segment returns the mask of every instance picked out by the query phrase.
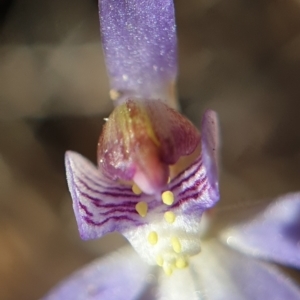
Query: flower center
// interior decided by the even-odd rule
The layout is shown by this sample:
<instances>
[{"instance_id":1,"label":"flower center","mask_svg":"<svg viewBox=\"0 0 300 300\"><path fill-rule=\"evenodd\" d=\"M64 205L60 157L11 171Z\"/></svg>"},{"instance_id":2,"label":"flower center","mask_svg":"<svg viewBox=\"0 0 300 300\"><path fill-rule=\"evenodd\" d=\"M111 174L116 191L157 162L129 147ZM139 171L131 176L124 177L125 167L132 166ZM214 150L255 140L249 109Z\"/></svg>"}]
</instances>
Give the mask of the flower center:
<instances>
[{"instance_id":1,"label":"flower center","mask_svg":"<svg viewBox=\"0 0 300 300\"><path fill-rule=\"evenodd\" d=\"M181 210L176 208L176 195L170 190L166 190L159 195L161 199L153 199L153 201L162 201L160 206L151 207L151 202L140 201L136 204L135 209L140 218L147 221L147 224L128 231L124 234L141 257L151 264L156 264L161 267L167 275L171 275L176 269L182 269L188 266L189 257L200 252L200 222L201 214L197 217L183 214ZM135 194L139 195L142 193L134 183L132 189Z\"/></svg>"}]
</instances>

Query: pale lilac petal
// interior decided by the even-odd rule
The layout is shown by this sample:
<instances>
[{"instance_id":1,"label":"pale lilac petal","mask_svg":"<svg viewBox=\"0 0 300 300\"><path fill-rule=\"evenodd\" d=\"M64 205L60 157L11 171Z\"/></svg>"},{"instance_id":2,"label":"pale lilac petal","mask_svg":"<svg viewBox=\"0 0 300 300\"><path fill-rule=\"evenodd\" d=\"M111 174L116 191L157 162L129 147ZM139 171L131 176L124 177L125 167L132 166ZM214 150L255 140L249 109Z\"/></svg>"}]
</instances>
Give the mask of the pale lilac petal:
<instances>
[{"instance_id":1,"label":"pale lilac petal","mask_svg":"<svg viewBox=\"0 0 300 300\"><path fill-rule=\"evenodd\" d=\"M260 257L290 266L300 268L300 193L289 194L279 198L275 201L267 206L263 211L254 217L235 226L230 227L222 233L222 239L230 246L240 250L248 254Z\"/></svg>"},{"instance_id":2,"label":"pale lilac petal","mask_svg":"<svg viewBox=\"0 0 300 300\"><path fill-rule=\"evenodd\" d=\"M177 62L176 35L174 9L172 0L100 0L99 5L100 20L103 44L107 67L110 79L111 88L121 94L121 99L123 95L143 98L167 100L172 96L170 92L175 82L177 70Z\"/></svg>"},{"instance_id":3,"label":"pale lilac petal","mask_svg":"<svg viewBox=\"0 0 300 300\"><path fill-rule=\"evenodd\" d=\"M202 122L201 132L202 136L201 140L202 150L203 163L207 171L207 175L210 187L211 187L211 197L219 199L219 192L218 169L218 164L220 143L219 130L219 126L217 113L211 110L207 110L204 114Z\"/></svg>"},{"instance_id":4,"label":"pale lilac petal","mask_svg":"<svg viewBox=\"0 0 300 300\"><path fill-rule=\"evenodd\" d=\"M118 183L107 178L90 162L78 153L67 151L65 159L68 185L72 198L74 211L80 234L83 239L91 239L98 238L109 232L116 231L122 232L128 228L144 224L142 219L135 210L135 206L140 196L133 194L129 186L123 186Z\"/></svg>"},{"instance_id":5,"label":"pale lilac petal","mask_svg":"<svg viewBox=\"0 0 300 300\"><path fill-rule=\"evenodd\" d=\"M132 248L126 248L102 259L98 259L79 271L75 273L50 292L43 300L119 300L124 299L128 300L141 299L141 298L149 283L149 277L151 273L151 267L142 261Z\"/></svg>"},{"instance_id":6,"label":"pale lilac petal","mask_svg":"<svg viewBox=\"0 0 300 300\"><path fill-rule=\"evenodd\" d=\"M215 300L262 300L266 299L279 300L287 299L292 300L296 300L300 299L300 290L289 278L272 266L263 263L250 257L248 257L229 248L214 240L215 241L203 242L202 248L202 252L191 260L191 266L195 273L195 277L201 285L200 289L204 299Z\"/></svg>"}]
</instances>

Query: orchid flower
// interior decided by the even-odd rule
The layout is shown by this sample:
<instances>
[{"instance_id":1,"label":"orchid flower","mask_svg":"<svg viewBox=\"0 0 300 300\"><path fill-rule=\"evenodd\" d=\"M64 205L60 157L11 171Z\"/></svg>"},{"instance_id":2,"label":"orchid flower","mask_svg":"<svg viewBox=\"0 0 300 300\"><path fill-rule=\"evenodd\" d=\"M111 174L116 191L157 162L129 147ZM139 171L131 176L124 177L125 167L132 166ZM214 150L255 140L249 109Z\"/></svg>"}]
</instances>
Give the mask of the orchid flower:
<instances>
[{"instance_id":1,"label":"orchid flower","mask_svg":"<svg viewBox=\"0 0 300 300\"><path fill-rule=\"evenodd\" d=\"M293 300L300 299L300 290L292 281L272 265L261 261L263 259L295 268L300 268L300 253L299 249L300 233L299 215L300 203L300 192L280 197L262 209L262 204L247 207L241 206L230 210L225 217L229 218L231 223L234 218L236 224L224 227L224 223L228 225L228 220L218 225L223 229L216 233L204 236L201 246L201 253L190 258L188 267L175 271L171 276L167 276L156 267L148 264L131 248L127 247L105 257L95 261L76 272L50 292L44 299L53 300L72 299L76 300L121 299L137 299L146 300L157 299L180 300L184 299L199 300L203 299L214 300L237 300L286 299ZM221 218L225 211L219 211L215 219ZM255 213L254 217L241 221L246 215L251 215ZM258 208L262 210L257 213Z\"/></svg>"},{"instance_id":2,"label":"orchid flower","mask_svg":"<svg viewBox=\"0 0 300 300\"><path fill-rule=\"evenodd\" d=\"M111 85L110 95L116 106L105 125L98 144L98 168L78 153L68 151L65 158L68 184L80 235L83 239L98 239L107 233L117 231L126 237L134 249L126 248L103 259L98 260L73 275L44 297L49 300L68 299L76 300L149 299L169 300L220 299L299 299L300 293L296 286L274 268L234 251L222 244L222 238L228 245L252 255L256 254L285 263L298 267L299 258L296 245L285 235L279 239L271 239L273 247L263 247L264 241L262 234L276 234L290 221L288 212L273 226L275 216L272 206L269 221L261 220L269 215L257 217L255 222L239 227L231 227L207 238L206 233L211 219L209 211L219 201L218 168L218 151L219 147L218 120L216 113L210 110L204 113L200 134L192 124L175 110L176 104L174 85L176 78L176 38L173 0L101 0L99 4L104 51ZM187 157L190 162L181 167L182 157ZM289 252L284 251L289 244ZM274 246L282 250L274 251Z\"/></svg>"}]
</instances>

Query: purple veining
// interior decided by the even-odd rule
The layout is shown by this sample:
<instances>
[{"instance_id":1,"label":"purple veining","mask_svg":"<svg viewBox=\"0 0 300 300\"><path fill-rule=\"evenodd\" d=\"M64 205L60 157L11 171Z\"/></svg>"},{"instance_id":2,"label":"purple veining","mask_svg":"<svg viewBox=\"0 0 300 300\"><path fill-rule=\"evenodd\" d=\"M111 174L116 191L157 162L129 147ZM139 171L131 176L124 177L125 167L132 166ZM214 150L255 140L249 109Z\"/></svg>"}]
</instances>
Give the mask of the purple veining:
<instances>
[{"instance_id":1,"label":"purple veining","mask_svg":"<svg viewBox=\"0 0 300 300\"><path fill-rule=\"evenodd\" d=\"M91 213L85 205L80 202L79 203L79 207L83 210L85 211L83 212L87 213L85 214L91 217L95 216L92 214L94 213Z\"/></svg>"},{"instance_id":2,"label":"purple veining","mask_svg":"<svg viewBox=\"0 0 300 300\"><path fill-rule=\"evenodd\" d=\"M103 201L99 199L96 200L93 200L93 205L97 207L100 207L105 209L109 209L119 207L120 205L129 207L133 206L138 202L129 202L113 203L109 203L105 204L99 203L97 203Z\"/></svg>"},{"instance_id":3,"label":"purple veining","mask_svg":"<svg viewBox=\"0 0 300 300\"><path fill-rule=\"evenodd\" d=\"M87 185L87 183L82 182L80 179L78 180L84 187L85 188L91 192L105 196L109 196L117 198L132 198L137 199L140 197L132 193L124 194L120 193L106 192L96 190ZM76 187L79 188L79 187L76 183ZM129 192L131 191L127 190L125 191Z\"/></svg>"},{"instance_id":4,"label":"purple veining","mask_svg":"<svg viewBox=\"0 0 300 300\"><path fill-rule=\"evenodd\" d=\"M174 190L182 185L182 183L189 181L190 179L200 173L201 174L203 173L202 169L202 165L201 158L199 158L199 159L185 170L175 177L170 184L170 188L173 190ZM194 168L197 168L197 170L195 173ZM190 173L187 177L184 176L187 174Z\"/></svg>"},{"instance_id":5,"label":"purple veining","mask_svg":"<svg viewBox=\"0 0 300 300\"><path fill-rule=\"evenodd\" d=\"M115 230L122 232L125 230L146 224L152 220L156 219L168 210L175 210L177 214L190 218L192 215L201 217L201 213L215 204L218 199L217 195L218 191L216 186L211 186L212 180L208 180L207 172L210 172L202 162L203 153L185 170L179 173L162 191L171 190L174 195L174 203L170 206L166 206L162 201L160 194L150 195L143 194L139 195L135 195L129 187L125 187L120 183L112 180L103 175L101 169L96 167L80 155L69 151L66 155L67 178L73 201L73 205L80 232L83 238L97 238L108 232ZM140 201L146 202L148 206L147 218L142 218L136 210L136 204ZM204 121L204 125L207 129L206 132L209 133L214 130L209 128L212 124L206 126ZM213 143L214 139L208 139L210 142L209 146L214 147ZM214 159L214 155L209 163L212 164ZM203 147L204 152L207 148Z\"/></svg>"},{"instance_id":6,"label":"purple veining","mask_svg":"<svg viewBox=\"0 0 300 300\"><path fill-rule=\"evenodd\" d=\"M102 226L108 222L111 221L126 221L131 222L138 226L138 225L142 225L142 222L138 222L137 220L134 220L126 216L122 215L120 216L113 216L103 220L99 222L97 222L93 220L88 217L84 217L85 221L89 224L100 227L101 226ZM114 229L117 225L117 222L116 224L115 222L113 227ZM115 229L111 230L114 231ZM124 227L121 228L124 229Z\"/></svg>"},{"instance_id":7,"label":"purple veining","mask_svg":"<svg viewBox=\"0 0 300 300\"><path fill-rule=\"evenodd\" d=\"M178 197L180 197L184 195L186 195L190 192L194 192L196 191L200 192L203 188L204 184L206 183L206 179L204 175L203 177L195 181L193 185L190 186L184 190L183 190L178 193Z\"/></svg>"}]
</instances>

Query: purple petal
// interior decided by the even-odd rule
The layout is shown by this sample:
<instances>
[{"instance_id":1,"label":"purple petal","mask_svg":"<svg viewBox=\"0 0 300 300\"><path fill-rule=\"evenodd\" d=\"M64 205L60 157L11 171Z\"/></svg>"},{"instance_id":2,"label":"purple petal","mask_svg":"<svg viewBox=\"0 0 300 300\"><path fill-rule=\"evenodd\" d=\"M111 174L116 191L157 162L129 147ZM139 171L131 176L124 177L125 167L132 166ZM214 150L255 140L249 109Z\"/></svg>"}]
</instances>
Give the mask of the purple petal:
<instances>
[{"instance_id":1,"label":"purple petal","mask_svg":"<svg viewBox=\"0 0 300 300\"><path fill-rule=\"evenodd\" d=\"M111 88L121 95L142 98L167 100L173 96L170 93L173 87L176 78L177 68L176 32L175 25L174 7L172 0L101 0L99 3L99 8L103 45L106 61L107 68L109 73Z\"/></svg>"},{"instance_id":2,"label":"purple petal","mask_svg":"<svg viewBox=\"0 0 300 300\"><path fill-rule=\"evenodd\" d=\"M134 208L140 197L132 193L131 188L120 184L107 178L90 162L82 156L74 152L68 151L65 158L68 185L72 198L74 211L80 234L83 239L91 239L98 238L109 232L116 231L121 232L127 228L143 224L143 220L138 214Z\"/></svg>"},{"instance_id":3,"label":"purple petal","mask_svg":"<svg viewBox=\"0 0 300 300\"><path fill-rule=\"evenodd\" d=\"M211 110L207 110L204 115L202 121L202 126L201 131L202 137L201 141L202 147L202 151L203 163L206 169L207 173L208 180L211 188L211 197L219 199L219 193L218 170L218 160L220 143L219 134L219 126L217 113Z\"/></svg>"},{"instance_id":4,"label":"purple petal","mask_svg":"<svg viewBox=\"0 0 300 300\"><path fill-rule=\"evenodd\" d=\"M67 279L54 289L43 299L46 300L100 300L98 299L109 300L125 299L131 300L138 299L149 283L148 276L151 270L151 267L144 263L132 249L126 248L103 259L99 259L77 272Z\"/></svg>"},{"instance_id":5,"label":"purple petal","mask_svg":"<svg viewBox=\"0 0 300 300\"><path fill-rule=\"evenodd\" d=\"M202 244L202 252L191 260L191 266L195 272L195 277L201 286L201 291L205 299L216 300L260 300L264 299L281 300L285 299L294 300L300 299L300 290L288 277L278 271L276 268L239 253L227 247L216 241L210 241Z\"/></svg>"},{"instance_id":6,"label":"purple petal","mask_svg":"<svg viewBox=\"0 0 300 300\"><path fill-rule=\"evenodd\" d=\"M290 266L300 268L300 192L293 194L289 194L279 198L271 204L263 211L255 217L246 222L231 227L222 233L222 237L227 243L230 246L240 250L248 254L260 257Z\"/></svg>"}]
</instances>

